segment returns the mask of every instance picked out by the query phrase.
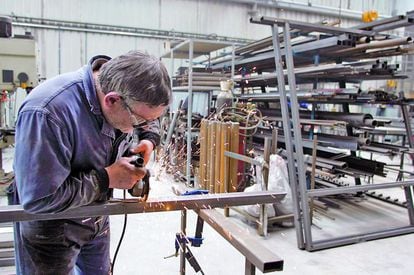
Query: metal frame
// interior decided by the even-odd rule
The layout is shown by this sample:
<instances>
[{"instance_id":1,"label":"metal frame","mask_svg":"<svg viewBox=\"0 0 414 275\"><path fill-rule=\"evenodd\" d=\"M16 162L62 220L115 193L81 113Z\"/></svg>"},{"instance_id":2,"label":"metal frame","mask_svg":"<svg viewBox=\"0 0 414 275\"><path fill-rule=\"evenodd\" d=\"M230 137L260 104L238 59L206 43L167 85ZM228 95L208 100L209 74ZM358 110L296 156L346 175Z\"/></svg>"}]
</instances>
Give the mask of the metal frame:
<instances>
[{"instance_id":1,"label":"metal frame","mask_svg":"<svg viewBox=\"0 0 414 275\"><path fill-rule=\"evenodd\" d=\"M255 266L264 273L274 271L278 271L283 269L283 260L277 255L256 243L253 239L246 235L226 218L211 208L247 205L261 203L273 203L282 199L287 194L282 192L250 192L248 193L227 193L207 195L180 196L158 200L153 200L143 201L139 199L114 199L106 203L90 205L72 209L57 213L37 214L25 212L21 205L0 206L0 223L25 221L34 220L47 220L77 218L92 217L106 215L133 214L138 213L172 211L181 210L181 229L183 234L185 234L187 222L187 210L195 210L199 216L228 241L234 247L245 256L246 260L245 274L255 275ZM181 247L180 260L180 274L185 274L185 247Z\"/></svg>"},{"instance_id":2,"label":"metal frame","mask_svg":"<svg viewBox=\"0 0 414 275\"><path fill-rule=\"evenodd\" d=\"M235 47L236 43L230 43L219 41L207 41L196 39L188 39L176 45L168 52L162 55L161 58L169 57L171 60L171 84L174 67L174 58L183 58L188 59L189 64L188 67L188 86L178 87L172 87L173 90L188 90L187 115L187 135L186 178L186 182L189 187L191 184L191 157L192 121L192 108L193 92L201 92L202 91L210 93L210 100L211 98L211 91L218 88L212 87L193 86L193 59L203 54L210 54L211 51L215 51L222 48L232 46L232 60L234 60L235 52ZM199 50L195 51L197 49L197 45L201 45L204 44L212 47L210 52L203 52ZM234 61L232 62L231 75L233 79L234 74ZM185 48L188 44L188 54L180 49ZM179 56L173 54L179 52Z\"/></svg>"},{"instance_id":3,"label":"metal frame","mask_svg":"<svg viewBox=\"0 0 414 275\"><path fill-rule=\"evenodd\" d=\"M327 31L331 33L351 33L355 35L372 35L374 32L369 32L338 28L332 29L332 27L319 29L315 25L293 21L262 17L261 20L256 20L251 22L268 25L272 28L272 33L274 53L278 87L282 114L283 126L288 163L289 181L292 188L296 231L297 237L297 244L300 249L304 249L311 251L329 248L365 241L411 233L414 233L414 214L412 192L414 181L400 182L395 182L383 184L375 184L360 186L332 188L325 190L307 190L304 161L303 156L303 148L300 127L298 100L296 94L296 83L294 71L293 56L290 40L290 21L295 28L307 30L312 26L313 30ZM309 199L313 197L334 194L350 193L369 190L394 187L396 186L404 186L405 193L407 201L407 207L410 224L406 226L335 238L313 241L309 207ZM289 96L291 107L289 110L287 93L284 82L282 55L279 38L278 27L282 27L284 42L286 67L288 74ZM409 140L410 147L413 148L412 134L409 114L405 106L402 105L402 110ZM294 145L291 143L294 139Z\"/></svg>"},{"instance_id":4,"label":"metal frame","mask_svg":"<svg viewBox=\"0 0 414 275\"><path fill-rule=\"evenodd\" d=\"M253 238L248 235L238 226L225 217L216 210L198 210L197 213L200 217L212 227L225 239L242 254L245 256L245 275L255 275L255 268L258 268L263 273L283 270L283 260L276 254L259 243Z\"/></svg>"}]
</instances>

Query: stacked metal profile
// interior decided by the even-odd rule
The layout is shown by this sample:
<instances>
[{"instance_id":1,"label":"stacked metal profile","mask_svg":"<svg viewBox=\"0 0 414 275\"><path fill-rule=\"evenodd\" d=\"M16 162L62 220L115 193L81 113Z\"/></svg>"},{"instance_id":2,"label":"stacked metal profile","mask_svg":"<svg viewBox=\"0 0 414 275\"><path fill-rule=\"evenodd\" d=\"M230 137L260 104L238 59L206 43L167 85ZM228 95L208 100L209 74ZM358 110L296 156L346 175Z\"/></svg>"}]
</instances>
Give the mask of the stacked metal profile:
<instances>
[{"instance_id":1,"label":"stacked metal profile","mask_svg":"<svg viewBox=\"0 0 414 275\"><path fill-rule=\"evenodd\" d=\"M360 177L377 175L384 176L386 172L386 164L375 160L366 159L356 156L355 151L364 150L393 155L399 153L414 153L410 119L407 107L410 102L400 96L382 91L364 91L346 88L346 83L359 83L365 80L378 80L401 79L406 77L399 72L399 66L381 58L414 53L413 41L411 37L400 37L383 32L414 24L414 13L410 12L405 15L385 19L349 28L344 28L266 17L251 20L251 22L271 26L273 36L241 48L236 49L235 70L238 74L235 80L242 92L239 99L259 102L263 102L261 110L274 127L283 128L283 134L277 137L278 147L283 149L282 153L288 160L290 182L293 190L295 209L295 226L297 230L298 247L312 251L351 243L414 232L414 213L412 195L413 181L403 182L398 181L385 184L361 185ZM364 192L398 186L405 187L406 202L399 204L408 208L408 214L410 222L407 226L318 241L312 240L309 201L314 198L329 195ZM409 145L394 146L376 143L372 138L378 126L389 126L391 120L375 118L368 114L349 114L349 104L380 103L396 104L400 106L404 118L405 134ZM299 102L341 104L342 112L316 112L315 108L310 112L300 112ZM355 185L338 187L338 177L349 175L355 178ZM229 59L216 60L212 69L219 70L231 67ZM270 135L270 129L265 127L254 136L256 141L261 140ZM320 89L317 84L322 82L336 83L340 87L333 89ZM306 179L306 174L319 185L319 189L309 190ZM314 83L314 88L298 90L296 84ZM322 130L338 126L341 130L330 133ZM277 93L265 93L269 87L277 87ZM272 104L280 103L280 110L275 110ZM254 89L260 93L246 94ZM351 150L344 154L343 148ZM279 33L279 27L283 27L283 32Z\"/></svg>"},{"instance_id":2,"label":"stacked metal profile","mask_svg":"<svg viewBox=\"0 0 414 275\"><path fill-rule=\"evenodd\" d=\"M367 71L360 71L363 63L355 62L361 59L395 56L414 52L414 47L412 37L399 37L381 32L393 30L400 27L409 26L414 20L414 14L410 12L405 15L398 16L356 26L352 28L338 28L331 26L297 22L300 28L295 30L295 22L289 21L292 28L290 33L295 67L302 67L297 76L297 84L302 83L302 78L310 77L315 69L324 75L328 76L328 81L338 75L351 73L358 74L353 79L365 79ZM246 75L257 72L274 72L274 62L273 47L271 37L270 37L236 49L235 69L243 75L243 79L247 80ZM394 67L367 68L368 76L381 74L396 77ZM231 59L227 58L213 62L212 69L228 68L231 64ZM253 18L252 22L258 21L272 23L274 19L269 17L263 17L259 20ZM314 65L319 66L323 64L331 64L326 67L315 68ZM285 50L282 45L281 54L284 60ZM278 38L283 42L281 33ZM372 65L370 60L366 65ZM323 77L317 81L324 81ZM315 77L321 76L316 73ZM312 66L306 68L303 66Z\"/></svg>"},{"instance_id":3,"label":"stacked metal profile","mask_svg":"<svg viewBox=\"0 0 414 275\"><path fill-rule=\"evenodd\" d=\"M224 81L230 79L226 74L219 72L215 72L209 71L203 68L193 68L192 77L192 85L200 87L213 87L219 89L220 87L220 81ZM185 86L189 86L189 79L188 68L181 68L173 78L173 87Z\"/></svg>"},{"instance_id":4,"label":"stacked metal profile","mask_svg":"<svg viewBox=\"0 0 414 275\"><path fill-rule=\"evenodd\" d=\"M405 54L414 53L414 46L412 37L400 37L382 32L393 30L397 27L408 26L414 22L414 13L408 12L407 14L360 25L349 29L266 17L250 21L271 24L284 21L290 23L291 48L293 53L294 71L297 84L303 84L327 82L332 83L359 83L366 80L402 79L408 77L400 73L399 65L380 58ZM304 151L311 155L312 145L311 138L315 127L321 129L334 126L341 126L343 130L339 130L333 135L317 133L319 138L318 154L333 158L346 159L351 162L336 170L331 170L332 174L361 176L386 175L384 163L353 157L344 156L342 151L330 147L353 150L362 150L390 155L405 153L414 153L414 150L402 145L381 144L373 141L373 136L380 131L372 131L377 127L390 126L391 120L376 118L369 114L351 114L346 112L300 111L300 122L306 130L303 134ZM282 127L282 114L280 109L269 108L267 104L280 100L280 92L262 93L266 88L278 87L277 75L274 71L275 62L272 36L236 49L234 66L237 73L234 79L242 92L238 98L243 101L266 102L259 108L267 120L277 127ZM295 92L300 102L313 103L345 104L352 103L382 103L402 105L407 104L406 100L394 94L380 90L372 91L363 91L358 88L321 88L317 89L300 89ZM218 70L230 67L230 58L213 62L213 69ZM263 138L270 135L270 129L263 128L254 140L263 143ZM359 136L347 136L346 127L352 127ZM286 62L285 46L281 46L280 52L283 62ZM284 148L284 138L281 134L277 142ZM286 85L288 76L288 70L284 68L283 73ZM281 43L285 39L280 32L277 37ZM362 163L374 163L371 165L358 165Z\"/></svg>"}]
</instances>

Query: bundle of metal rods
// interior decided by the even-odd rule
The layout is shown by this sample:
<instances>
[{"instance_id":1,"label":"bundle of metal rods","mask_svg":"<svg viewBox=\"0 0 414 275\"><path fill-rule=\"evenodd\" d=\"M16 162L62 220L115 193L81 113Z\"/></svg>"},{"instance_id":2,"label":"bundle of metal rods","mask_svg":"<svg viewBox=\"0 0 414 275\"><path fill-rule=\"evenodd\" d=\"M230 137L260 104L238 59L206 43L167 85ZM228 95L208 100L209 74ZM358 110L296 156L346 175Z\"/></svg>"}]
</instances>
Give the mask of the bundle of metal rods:
<instances>
[{"instance_id":1,"label":"bundle of metal rods","mask_svg":"<svg viewBox=\"0 0 414 275\"><path fill-rule=\"evenodd\" d=\"M228 80L229 78L226 74L218 72L193 72L192 75L192 85L195 86L202 86L215 87L219 88L220 86L220 81ZM173 80L174 86L188 86L189 84L189 76L187 71L186 73L178 75L173 77Z\"/></svg>"},{"instance_id":2,"label":"bundle of metal rods","mask_svg":"<svg viewBox=\"0 0 414 275\"><path fill-rule=\"evenodd\" d=\"M412 25L414 21L414 14L410 12L405 15L396 16L391 18L383 19L349 28L330 27L325 25L288 20L291 26L292 48L295 67L300 67L312 65L335 64L342 62L352 62L362 59L401 55L414 52L413 38L409 37L402 37L382 32ZM274 72L274 56L271 37L269 37L241 47L236 49L235 68L242 75L258 72ZM382 70L370 70L367 75L364 71L359 74L352 73L353 77L342 79L348 81L352 79L371 79L370 75L383 74L390 68L381 68ZM213 61L211 69L220 71L224 68L230 68L231 64L230 58ZM271 22L280 21L284 19L266 17L257 18L250 21ZM336 74L326 71L326 82L336 78L344 72ZM392 76L396 75L395 70L387 72ZM283 46L281 54L284 59L285 54ZM294 29L300 25L300 32ZM278 40L282 40L281 35Z\"/></svg>"}]
</instances>

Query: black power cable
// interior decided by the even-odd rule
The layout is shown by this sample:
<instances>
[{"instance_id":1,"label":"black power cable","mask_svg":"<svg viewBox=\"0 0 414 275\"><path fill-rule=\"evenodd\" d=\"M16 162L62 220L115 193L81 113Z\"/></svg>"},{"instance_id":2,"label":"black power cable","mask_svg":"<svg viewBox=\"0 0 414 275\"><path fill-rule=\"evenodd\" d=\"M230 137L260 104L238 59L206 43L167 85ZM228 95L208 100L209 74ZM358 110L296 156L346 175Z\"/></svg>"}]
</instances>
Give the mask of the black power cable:
<instances>
[{"instance_id":1,"label":"black power cable","mask_svg":"<svg viewBox=\"0 0 414 275\"><path fill-rule=\"evenodd\" d=\"M148 169L144 178L144 182L145 182L141 189L138 188L139 185L137 184L131 189L127 190L131 195L141 197L145 202L147 198L149 191L149 179L150 175ZM122 231L119 242L118 243L111 266L111 270L110 274L113 274L113 272L117 256L124 237L126 231L127 221L127 214L125 214L124 217L124 223ZM144 167L144 160L142 156L138 155L137 156L131 163L132 164L136 167ZM123 199L126 199L126 190L123 190ZM134 188L137 187L137 189Z\"/></svg>"},{"instance_id":2,"label":"black power cable","mask_svg":"<svg viewBox=\"0 0 414 275\"><path fill-rule=\"evenodd\" d=\"M126 231L127 219L127 214L125 214L124 217L124 223L122 231L117 247L115 251L114 257L111 266L111 270L110 274L113 274L115 264L118 253L124 237ZM123 198L126 199L126 190L123 190Z\"/></svg>"}]
</instances>

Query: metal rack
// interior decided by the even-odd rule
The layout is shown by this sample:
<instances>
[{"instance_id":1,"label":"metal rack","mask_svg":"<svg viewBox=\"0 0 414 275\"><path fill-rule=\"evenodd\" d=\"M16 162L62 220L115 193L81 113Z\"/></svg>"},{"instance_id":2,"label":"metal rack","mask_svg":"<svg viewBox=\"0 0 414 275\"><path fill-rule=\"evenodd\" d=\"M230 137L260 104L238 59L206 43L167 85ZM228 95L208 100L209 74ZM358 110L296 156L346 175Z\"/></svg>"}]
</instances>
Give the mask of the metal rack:
<instances>
[{"instance_id":1,"label":"metal rack","mask_svg":"<svg viewBox=\"0 0 414 275\"><path fill-rule=\"evenodd\" d=\"M349 34L358 37L371 37L386 29L389 23L383 25L361 26L357 29L345 29L311 25L312 24L266 17L262 17L251 22L270 26L272 30L273 51L274 63L276 67L276 75L278 91L278 96L280 100L285 141L285 148L287 153L289 178L293 194L294 209L297 244L299 248L312 251L386 237L395 236L414 232L414 214L412 192L414 181L394 182L380 184L360 185L312 190L307 189L303 152L302 135L300 129L299 106L296 92L296 81L290 33L293 27L300 30L315 30L336 35ZM389 188L403 186L407 203L409 225L347 236L314 241L312 237L312 233L309 200L313 198L336 194L355 193L369 190ZM413 148L411 125L406 105L401 105L410 147ZM392 24L406 24L411 21L406 18L398 18ZM289 93L285 88L286 79L289 86ZM282 52L280 39L283 39L284 47ZM279 27L283 28L283 34L279 35ZM287 72L282 71L285 66ZM374 27L379 29L374 31ZM283 64L282 55L285 62Z\"/></svg>"},{"instance_id":2,"label":"metal rack","mask_svg":"<svg viewBox=\"0 0 414 275\"><path fill-rule=\"evenodd\" d=\"M232 56L234 56L234 49L236 44L232 43L192 39L188 39L176 45L169 51L162 55L161 58L171 58L171 75L173 74L174 68L174 59L188 59L188 86L173 87L173 91L188 91L187 104L188 108L187 117L187 125L186 138L187 142L186 161L186 182L189 187L191 184L191 158L192 154L191 150L192 132L192 122L193 100L193 92L209 92L209 101L211 101L211 92L216 89L217 91L217 87L199 86L193 86L193 69L194 59L203 55L207 55L210 57L210 53L226 47L232 46L233 52ZM234 66L232 66L232 77L234 74Z\"/></svg>"}]
</instances>

